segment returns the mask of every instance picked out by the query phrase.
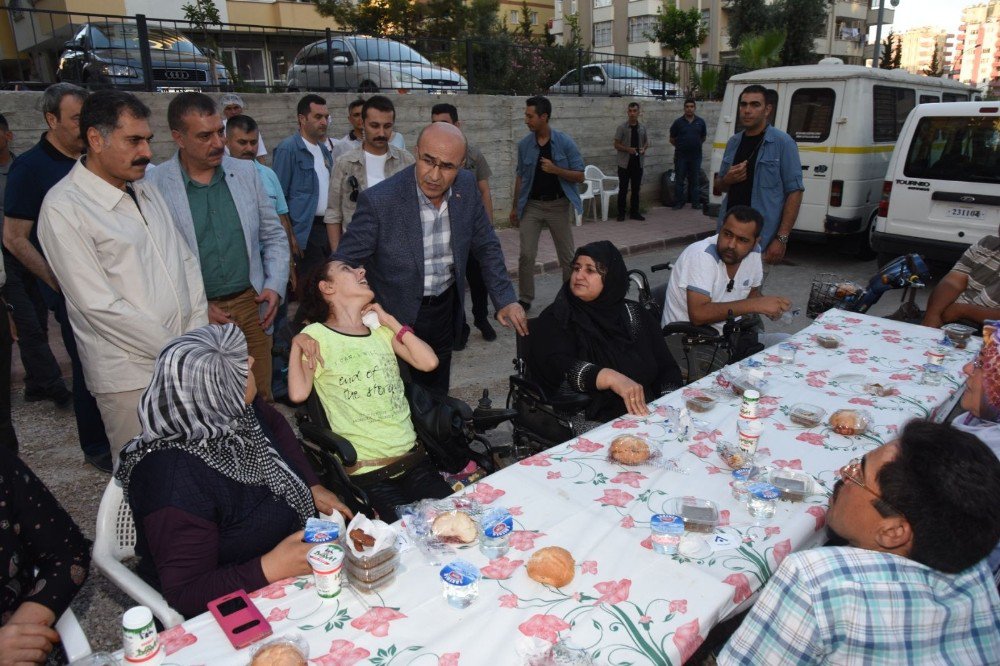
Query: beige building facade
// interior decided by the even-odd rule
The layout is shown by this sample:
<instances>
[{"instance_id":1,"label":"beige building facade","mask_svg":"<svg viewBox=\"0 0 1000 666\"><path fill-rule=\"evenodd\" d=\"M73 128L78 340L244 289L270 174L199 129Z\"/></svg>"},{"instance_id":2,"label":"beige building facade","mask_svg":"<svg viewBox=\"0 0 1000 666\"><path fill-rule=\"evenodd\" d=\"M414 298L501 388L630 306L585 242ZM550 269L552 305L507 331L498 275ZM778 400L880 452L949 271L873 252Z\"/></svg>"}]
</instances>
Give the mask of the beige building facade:
<instances>
[{"instance_id":1,"label":"beige building facade","mask_svg":"<svg viewBox=\"0 0 1000 666\"><path fill-rule=\"evenodd\" d=\"M951 46L954 42L955 36L942 29L929 26L925 26L908 30L898 35L901 42L901 68L913 74L922 74L929 69L936 51L940 69L947 70L948 64L952 59Z\"/></svg>"},{"instance_id":2,"label":"beige building facade","mask_svg":"<svg viewBox=\"0 0 1000 666\"><path fill-rule=\"evenodd\" d=\"M951 76L965 83L979 87L983 92L991 91L995 94L1000 92L1000 0L991 0L990 2L968 7L963 10L962 18L955 41L954 54L951 63Z\"/></svg>"}]
</instances>

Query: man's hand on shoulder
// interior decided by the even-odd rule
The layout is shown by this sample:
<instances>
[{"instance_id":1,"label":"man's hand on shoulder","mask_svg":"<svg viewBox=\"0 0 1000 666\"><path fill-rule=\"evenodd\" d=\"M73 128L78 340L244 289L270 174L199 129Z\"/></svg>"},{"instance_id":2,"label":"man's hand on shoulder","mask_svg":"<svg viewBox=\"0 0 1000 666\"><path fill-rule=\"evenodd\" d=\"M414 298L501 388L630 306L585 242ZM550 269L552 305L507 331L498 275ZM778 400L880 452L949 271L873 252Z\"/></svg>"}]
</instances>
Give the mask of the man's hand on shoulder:
<instances>
[{"instance_id":1,"label":"man's hand on shoulder","mask_svg":"<svg viewBox=\"0 0 1000 666\"><path fill-rule=\"evenodd\" d=\"M524 310L520 304L516 301L509 304L498 311L496 317L500 324L508 328L514 328L519 335L525 336L529 334L526 315Z\"/></svg>"}]
</instances>

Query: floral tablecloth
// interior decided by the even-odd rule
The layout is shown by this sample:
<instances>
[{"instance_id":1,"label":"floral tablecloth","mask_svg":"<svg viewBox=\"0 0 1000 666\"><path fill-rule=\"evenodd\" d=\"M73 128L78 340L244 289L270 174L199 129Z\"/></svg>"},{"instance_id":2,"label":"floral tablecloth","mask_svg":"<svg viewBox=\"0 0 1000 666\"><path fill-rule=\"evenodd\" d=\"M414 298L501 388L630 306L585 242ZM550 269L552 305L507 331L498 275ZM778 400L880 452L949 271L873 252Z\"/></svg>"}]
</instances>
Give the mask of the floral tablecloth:
<instances>
[{"instance_id":1,"label":"floral tablecloth","mask_svg":"<svg viewBox=\"0 0 1000 666\"><path fill-rule=\"evenodd\" d=\"M774 518L757 523L732 496L729 472L714 449L719 440L736 441L735 428L740 399L711 376L655 402L650 418L622 418L488 477L466 492L485 505L508 507L516 520L509 554L492 562L472 548L460 555L483 569L479 598L465 611L450 607L442 597L438 571L417 548L404 552L397 581L380 593L362 596L346 590L335 600L321 601L308 578L283 580L251 594L277 634L298 633L309 642L311 663L333 666L407 664L435 665L520 663L518 649L534 638L584 648L598 664L681 664L699 645L712 626L746 606L789 552L823 543L826 497L822 492L799 503L780 502ZM952 350L945 360L945 381L933 387L918 383L927 350L939 343L940 334L930 329L834 310L791 338L798 348L794 364L780 364L768 349L755 357L770 383L757 411L765 425L758 452L758 464L803 471L814 476L820 489L832 488L836 468L888 440L912 417L943 420L957 400L965 380L961 369L978 350L978 339L966 350ZM716 501L721 513L717 533L727 542L698 558L654 554L649 541L649 518L683 495ZM204 614L162 634L169 664L247 664L250 650L233 651L211 616ZM851 437L835 434L827 425L806 429L790 422L788 408L799 401L819 405L828 411L856 406L872 413L874 424L867 434ZM576 561L576 578L559 590L528 579L524 565L534 550L553 544L569 549ZM608 443L622 433L637 434L663 447L660 464L628 468L608 461ZM685 395L706 390L720 399L714 410L698 415L688 441L678 442L673 408L682 408ZM844 340L838 349L823 349L813 339L816 333L835 333ZM871 381L895 390L876 398L863 389Z\"/></svg>"}]
</instances>

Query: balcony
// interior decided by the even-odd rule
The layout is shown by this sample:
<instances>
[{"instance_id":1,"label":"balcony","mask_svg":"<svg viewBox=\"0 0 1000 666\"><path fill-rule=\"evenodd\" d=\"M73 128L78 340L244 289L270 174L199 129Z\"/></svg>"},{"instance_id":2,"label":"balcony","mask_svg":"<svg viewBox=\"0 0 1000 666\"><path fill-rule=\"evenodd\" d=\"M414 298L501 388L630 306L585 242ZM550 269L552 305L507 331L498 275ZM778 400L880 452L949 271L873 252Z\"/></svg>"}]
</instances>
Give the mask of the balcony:
<instances>
[{"instance_id":1,"label":"balcony","mask_svg":"<svg viewBox=\"0 0 1000 666\"><path fill-rule=\"evenodd\" d=\"M893 23L894 19L894 9L889 4L888 0L886 0L886 5L883 12L883 25L887 25ZM874 7L868 11L866 21L870 25L876 25L878 18L878 6L876 2Z\"/></svg>"},{"instance_id":2,"label":"balcony","mask_svg":"<svg viewBox=\"0 0 1000 666\"><path fill-rule=\"evenodd\" d=\"M836 0L835 5L835 12L838 17L861 19L866 19L869 8L868 2L864 1L850 0Z\"/></svg>"}]
</instances>

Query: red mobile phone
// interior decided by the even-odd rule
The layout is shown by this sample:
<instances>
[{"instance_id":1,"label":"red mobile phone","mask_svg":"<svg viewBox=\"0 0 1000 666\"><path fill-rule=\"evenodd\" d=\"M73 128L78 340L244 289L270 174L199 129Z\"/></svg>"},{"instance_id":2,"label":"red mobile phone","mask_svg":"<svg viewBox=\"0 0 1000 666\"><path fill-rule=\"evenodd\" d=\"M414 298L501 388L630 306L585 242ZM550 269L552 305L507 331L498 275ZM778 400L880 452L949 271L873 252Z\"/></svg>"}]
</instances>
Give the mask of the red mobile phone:
<instances>
[{"instance_id":1,"label":"red mobile phone","mask_svg":"<svg viewBox=\"0 0 1000 666\"><path fill-rule=\"evenodd\" d=\"M256 641L271 635L273 629L243 589L214 600L207 604L208 609L214 617L233 646L238 649L242 648Z\"/></svg>"}]
</instances>

